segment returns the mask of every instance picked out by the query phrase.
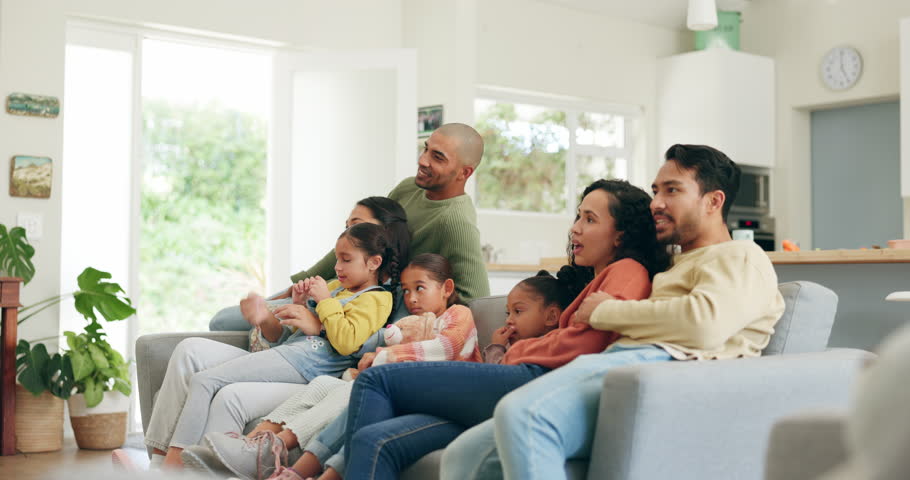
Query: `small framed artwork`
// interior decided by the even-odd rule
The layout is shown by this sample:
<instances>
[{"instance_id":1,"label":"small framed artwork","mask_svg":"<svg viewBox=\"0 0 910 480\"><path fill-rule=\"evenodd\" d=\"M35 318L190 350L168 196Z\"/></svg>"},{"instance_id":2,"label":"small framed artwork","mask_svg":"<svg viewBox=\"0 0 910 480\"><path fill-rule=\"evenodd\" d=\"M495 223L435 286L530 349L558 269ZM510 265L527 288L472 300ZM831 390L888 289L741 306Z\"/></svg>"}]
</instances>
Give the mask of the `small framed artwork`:
<instances>
[{"instance_id":1,"label":"small framed artwork","mask_svg":"<svg viewBox=\"0 0 910 480\"><path fill-rule=\"evenodd\" d=\"M6 108L7 112L14 115L27 116L35 116L49 118L54 118L58 116L60 111L60 105L58 97L37 95L22 93L12 93L7 97Z\"/></svg>"},{"instance_id":2,"label":"small framed artwork","mask_svg":"<svg viewBox=\"0 0 910 480\"><path fill-rule=\"evenodd\" d=\"M10 186L10 195L16 197L41 198L49 198L52 184L52 160L47 157L40 157L20 155L12 157L11 163Z\"/></svg>"},{"instance_id":3,"label":"small framed artwork","mask_svg":"<svg viewBox=\"0 0 910 480\"><path fill-rule=\"evenodd\" d=\"M435 106L420 107L418 110L418 137L426 137L443 124L443 105L433 105Z\"/></svg>"}]
</instances>

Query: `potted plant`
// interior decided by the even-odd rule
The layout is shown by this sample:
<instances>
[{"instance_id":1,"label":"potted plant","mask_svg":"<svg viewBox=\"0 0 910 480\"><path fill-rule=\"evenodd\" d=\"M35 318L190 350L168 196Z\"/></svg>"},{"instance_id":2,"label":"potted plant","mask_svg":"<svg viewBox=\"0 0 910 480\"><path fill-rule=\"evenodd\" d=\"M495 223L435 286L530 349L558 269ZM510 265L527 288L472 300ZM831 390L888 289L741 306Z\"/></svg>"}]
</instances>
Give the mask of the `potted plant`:
<instances>
[{"instance_id":1,"label":"potted plant","mask_svg":"<svg viewBox=\"0 0 910 480\"><path fill-rule=\"evenodd\" d=\"M71 422L78 445L86 449L110 449L120 447L125 440L131 388L129 366L120 353L113 349L105 339L105 334L95 314L95 309L108 321L124 320L137 312L118 284L104 281L111 278L111 274L88 267L77 278L79 290L73 294L77 311L89 322L82 333L64 332L69 349L62 356L70 361L76 392L68 400Z\"/></svg>"},{"instance_id":2,"label":"potted plant","mask_svg":"<svg viewBox=\"0 0 910 480\"><path fill-rule=\"evenodd\" d=\"M54 388L47 388L54 395L62 399L68 399L70 417L77 443L83 449L109 449L121 446L125 440L131 388L129 366L122 356L104 339L106 335L96 315L96 311L108 321L124 320L136 312L118 284L104 281L111 278L111 274L88 267L77 278L79 290L70 294L56 295L19 310L25 313L19 323L27 320L43 310L72 296L77 310L89 322L82 333L64 332L68 348L62 355L55 355L50 361L45 348L41 343L30 349L27 341L22 341L16 353L20 355L17 365L21 367L20 382L35 387L26 389L36 394L42 393L37 385L52 383Z\"/></svg>"},{"instance_id":3,"label":"potted plant","mask_svg":"<svg viewBox=\"0 0 910 480\"><path fill-rule=\"evenodd\" d=\"M50 356L44 344L36 343L33 347L23 339L16 347L16 370L21 386L17 386L17 447L22 451L46 451L59 449L62 441L62 400L68 400L71 420L77 442L81 448L101 449L116 448L124 443L131 388L129 368L123 357L104 340L105 334L95 314L96 309L107 321L124 320L136 312L118 284L104 281L112 277L109 273L88 267L77 278L79 290L70 294L56 295L20 309L19 324L72 296L77 310L89 322L82 333L64 332L69 350ZM26 284L35 275L35 268L31 261L35 249L28 243L23 227L8 229L0 223L0 273L20 277ZM21 449L19 439L30 439L29 434L46 432L51 437L31 441ZM35 429L39 419L50 422L47 428Z\"/></svg>"},{"instance_id":4,"label":"potted plant","mask_svg":"<svg viewBox=\"0 0 910 480\"><path fill-rule=\"evenodd\" d=\"M62 448L63 432L63 400L69 398L74 386L72 367L70 359L59 354L49 355L44 344L38 343L33 347L25 340L20 340L16 350L16 366L19 385L16 386L16 415L15 419L16 437L16 449L25 453L56 451Z\"/></svg>"}]
</instances>

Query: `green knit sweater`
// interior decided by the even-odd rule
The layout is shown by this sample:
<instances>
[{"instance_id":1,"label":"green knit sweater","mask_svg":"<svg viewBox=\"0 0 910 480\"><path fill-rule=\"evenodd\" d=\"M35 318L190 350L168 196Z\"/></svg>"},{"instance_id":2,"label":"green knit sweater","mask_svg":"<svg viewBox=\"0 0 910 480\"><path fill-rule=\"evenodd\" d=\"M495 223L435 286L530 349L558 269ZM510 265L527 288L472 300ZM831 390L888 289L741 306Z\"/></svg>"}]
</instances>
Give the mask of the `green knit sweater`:
<instances>
[{"instance_id":1,"label":"green knit sweater","mask_svg":"<svg viewBox=\"0 0 910 480\"><path fill-rule=\"evenodd\" d=\"M448 199L436 201L427 199L424 190L416 186L413 176L404 180L389 193L388 197L399 202L407 213L409 229L412 235L411 248L411 256L426 253L436 253L446 257L452 266L457 290L462 301L469 302L473 299L489 295L489 285L487 273L482 258L476 212L469 196L463 195ZM326 279L335 277L334 269L335 261L334 251L330 251L325 257L310 268L294 275L290 278L294 282L307 277L318 275Z\"/></svg>"}]
</instances>

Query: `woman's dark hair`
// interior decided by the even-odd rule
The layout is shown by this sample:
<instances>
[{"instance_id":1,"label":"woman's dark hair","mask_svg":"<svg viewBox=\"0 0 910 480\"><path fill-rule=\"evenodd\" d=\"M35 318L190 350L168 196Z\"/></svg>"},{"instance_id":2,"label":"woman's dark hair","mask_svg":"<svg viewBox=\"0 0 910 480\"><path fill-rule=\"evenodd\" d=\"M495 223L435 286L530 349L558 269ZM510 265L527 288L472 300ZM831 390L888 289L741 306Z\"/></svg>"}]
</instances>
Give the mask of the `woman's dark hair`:
<instances>
[{"instance_id":1,"label":"woman's dark hair","mask_svg":"<svg viewBox=\"0 0 910 480\"><path fill-rule=\"evenodd\" d=\"M454 277L451 265L447 259L440 255L432 253L423 253L415 256L408 264L405 268L410 268L412 267L421 269L427 273L431 279L441 284L450 279L454 281ZM457 304L463 304L460 300L457 290L453 290L452 295L448 298L447 307Z\"/></svg>"},{"instance_id":2,"label":"woman's dark hair","mask_svg":"<svg viewBox=\"0 0 910 480\"><path fill-rule=\"evenodd\" d=\"M722 218L726 221L728 213L736 197L740 186L741 170L729 157L722 152L712 147L704 145L687 145L677 144L670 147L665 154L666 161L675 161L681 169L694 170L695 179L699 186L701 195L712 191L721 190L725 195L725 200L722 209Z\"/></svg>"},{"instance_id":3,"label":"woman's dark hair","mask_svg":"<svg viewBox=\"0 0 910 480\"><path fill-rule=\"evenodd\" d=\"M643 190L623 180L609 179L601 179L595 181L584 190L581 199L596 190L602 190L608 193L608 202L610 214L615 219L615 229L622 234L613 261L628 258L634 259L646 268L650 277L667 269L670 260L665 246L657 242L655 225L650 209L651 197ZM572 253L571 233L567 250L571 264L561 268L556 276L568 285L576 297L594 277L593 268L577 266Z\"/></svg>"},{"instance_id":4,"label":"woman's dark hair","mask_svg":"<svg viewBox=\"0 0 910 480\"><path fill-rule=\"evenodd\" d=\"M378 270L378 276L380 283L387 274L393 285L399 283L400 269L400 257L397 248L390 239L387 229L383 226L370 223L359 223L345 230L338 238L348 238L355 247L363 251L368 257L378 255L382 256L382 262Z\"/></svg>"},{"instance_id":5,"label":"woman's dark hair","mask_svg":"<svg viewBox=\"0 0 910 480\"><path fill-rule=\"evenodd\" d=\"M407 261L410 256L410 247L411 235L408 228L406 212L398 202L390 198L378 196L371 196L358 201L356 205L362 206L370 210L373 216L382 225L386 228L391 242L398 252L398 257L402 263Z\"/></svg>"},{"instance_id":6,"label":"woman's dark hair","mask_svg":"<svg viewBox=\"0 0 910 480\"><path fill-rule=\"evenodd\" d=\"M545 270L540 270L535 276L524 279L517 285L523 288L532 290L542 297L545 306L556 305L563 311L569 306L576 296L571 293L565 284Z\"/></svg>"}]
</instances>

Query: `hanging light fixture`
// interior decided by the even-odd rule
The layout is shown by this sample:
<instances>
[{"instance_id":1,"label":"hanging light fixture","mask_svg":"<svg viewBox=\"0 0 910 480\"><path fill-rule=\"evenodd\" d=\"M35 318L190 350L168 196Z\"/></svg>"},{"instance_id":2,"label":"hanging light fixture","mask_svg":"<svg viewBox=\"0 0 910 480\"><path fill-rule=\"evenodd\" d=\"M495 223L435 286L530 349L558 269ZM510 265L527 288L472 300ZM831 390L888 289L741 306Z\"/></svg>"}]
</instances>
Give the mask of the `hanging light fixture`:
<instances>
[{"instance_id":1,"label":"hanging light fixture","mask_svg":"<svg viewBox=\"0 0 910 480\"><path fill-rule=\"evenodd\" d=\"M688 6L687 25L690 30L700 31L709 30L716 28L718 24L716 6L714 0L689 0Z\"/></svg>"}]
</instances>

